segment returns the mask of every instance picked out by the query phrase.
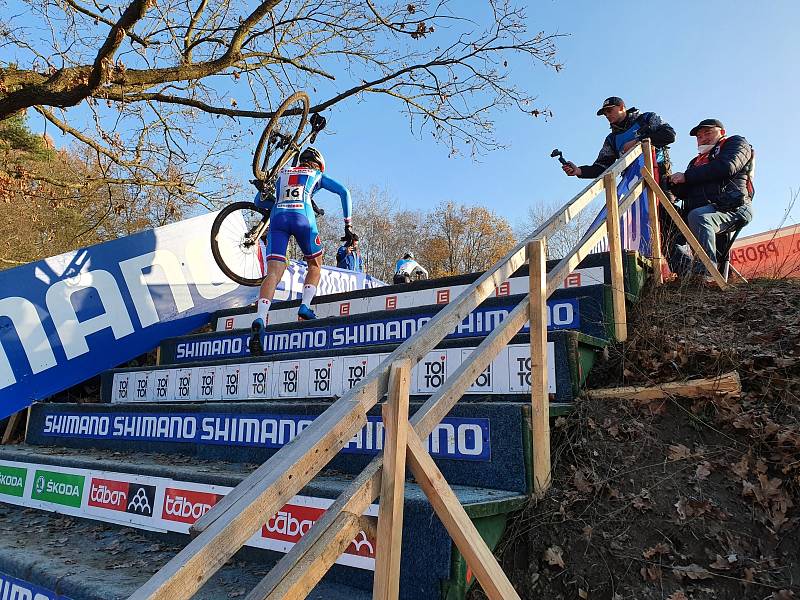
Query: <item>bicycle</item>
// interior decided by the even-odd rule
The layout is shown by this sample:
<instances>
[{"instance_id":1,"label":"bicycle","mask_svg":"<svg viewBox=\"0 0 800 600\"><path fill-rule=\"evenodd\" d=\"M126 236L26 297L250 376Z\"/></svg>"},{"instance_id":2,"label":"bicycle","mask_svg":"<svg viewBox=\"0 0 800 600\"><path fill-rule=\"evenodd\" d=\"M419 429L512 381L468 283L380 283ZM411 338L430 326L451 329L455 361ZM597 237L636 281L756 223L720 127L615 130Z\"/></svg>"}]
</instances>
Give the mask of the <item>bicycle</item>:
<instances>
[{"instance_id":1,"label":"bicycle","mask_svg":"<svg viewBox=\"0 0 800 600\"><path fill-rule=\"evenodd\" d=\"M229 204L221 210L215 219L211 229L211 248L214 259L224 274L237 283L248 286L259 286L266 274L260 250L260 241L265 238L269 224L270 211L259 207L250 201L240 201ZM300 91L290 96L278 107L265 128L257 144L252 165L255 180L251 181L263 195L274 195L276 178L284 167L297 156L306 144L313 144L318 134L326 126L326 119L317 113L312 114L309 121L309 99L307 93ZM311 129L302 139L303 131L310 121ZM313 205L314 210L319 216L325 212ZM276 159L269 165L276 154Z\"/></svg>"}]
</instances>

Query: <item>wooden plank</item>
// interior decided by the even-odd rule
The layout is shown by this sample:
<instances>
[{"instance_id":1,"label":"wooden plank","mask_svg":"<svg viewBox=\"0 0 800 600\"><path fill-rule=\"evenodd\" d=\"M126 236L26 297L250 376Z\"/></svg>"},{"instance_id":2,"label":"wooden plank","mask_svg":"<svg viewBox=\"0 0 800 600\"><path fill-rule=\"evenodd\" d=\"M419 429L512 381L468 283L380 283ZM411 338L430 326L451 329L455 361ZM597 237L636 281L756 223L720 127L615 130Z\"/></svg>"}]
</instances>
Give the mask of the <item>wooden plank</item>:
<instances>
[{"instance_id":1,"label":"wooden plank","mask_svg":"<svg viewBox=\"0 0 800 600\"><path fill-rule=\"evenodd\" d=\"M298 438L286 445L268 461L275 469L265 475L263 485L250 488L241 499L241 510L229 512L226 519L214 521L130 597L134 600L153 599L173 600L190 597L281 507L302 489L306 476L309 480L329 461L331 456L350 441L366 422L366 414L360 406L337 402L322 414L304 431L304 435L314 428L313 435L304 438L312 441L310 452L306 452L306 446L296 443Z\"/></svg>"},{"instance_id":2,"label":"wooden plank","mask_svg":"<svg viewBox=\"0 0 800 600\"><path fill-rule=\"evenodd\" d=\"M674 396L690 398L721 396L741 396L741 384L738 372L734 371L722 375L716 378L691 380L684 382L673 382L648 386L631 386L593 390L587 392L592 399L654 400Z\"/></svg>"},{"instance_id":3,"label":"wooden plank","mask_svg":"<svg viewBox=\"0 0 800 600\"><path fill-rule=\"evenodd\" d=\"M327 531L319 552L305 555L301 566L303 577L293 581L285 581L283 585L278 587L266 595L260 587L260 584L247 595L245 600L277 600L304 599L314 588L330 568L358 534L360 528L358 515L347 512L343 512L338 515L333 527Z\"/></svg>"},{"instance_id":4,"label":"wooden plank","mask_svg":"<svg viewBox=\"0 0 800 600\"><path fill-rule=\"evenodd\" d=\"M391 353L384 363L368 375L362 382L331 406L352 400L354 396L358 396L365 409L370 409L385 392L388 381L388 365L395 361L408 359L414 365L440 342L454 328L513 273L527 258L524 240L429 321L420 333L407 340ZM213 521L222 517L227 511L241 509L237 504L246 491L262 480L270 471L274 471L276 459L280 454L280 450L226 496L214 507L196 522L191 529L192 534L198 535ZM531 235L528 241L542 235L548 235L578 215L603 188L603 178L597 178L567 203ZM621 171L637 157L636 152L630 150L609 169ZM314 427L313 423L294 442L299 443Z\"/></svg>"},{"instance_id":5,"label":"wooden plank","mask_svg":"<svg viewBox=\"0 0 800 600\"><path fill-rule=\"evenodd\" d=\"M26 410L26 416L24 433L23 440L27 442L27 432L29 431L29 427L32 409L32 406L28 406Z\"/></svg>"},{"instance_id":6,"label":"wooden plank","mask_svg":"<svg viewBox=\"0 0 800 600\"><path fill-rule=\"evenodd\" d=\"M583 237L573 250L566 256L547 274L547 293L549 298L555 290L559 289L562 281L585 257L589 255L606 234L607 230L607 221L603 221L585 233ZM644 181L638 181L619 203L619 210L621 214L627 211L644 189Z\"/></svg>"},{"instance_id":7,"label":"wooden plank","mask_svg":"<svg viewBox=\"0 0 800 600\"><path fill-rule=\"evenodd\" d=\"M386 392L388 383L388 366L377 368L352 390L339 399L299 436L271 457L194 524L190 531L197 537L154 575L130 598L137 600L148 598L189 598L239 549L247 538L251 535L292 496L298 492L350 440L339 434L363 425L364 413ZM386 363L407 359L414 365L513 273L525 260L526 242L540 235L547 235L575 217L602 189L602 179L598 178L568 202L526 240L521 242L429 322L422 331L399 346L388 358ZM638 157L634 148L610 167L613 172L620 172ZM332 427L337 428L331 434L327 430ZM302 549L314 547L311 542ZM292 556L302 556L302 550ZM376 474L369 476L370 484Z\"/></svg>"},{"instance_id":8,"label":"wooden plank","mask_svg":"<svg viewBox=\"0 0 800 600\"><path fill-rule=\"evenodd\" d=\"M478 377L521 328L529 318L529 297L526 296L509 314L479 345L448 378L443 386L423 404L410 420L417 434L425 439L448 413ZM333 525L337 512L347 510L361 515L378 495L381 481L382 454L373 459L364 471L359 475L303 537L276 565L262 582L266 589L275 588L282 580L301 577L298 567L304 555L321 545L324 532ZM566 257L547 277L548 288L557 289L571 269L569 265L570 257ZM620 202L620 211L626 211L643 191L643 184L640 180ZM594 230L586 233L583 245L596 244L605 232Z\"/></svg>"},{"instance_id":9,"label":"wooden plank","mask_svg":"<svg viewBox=\"0 0 800 600\"><path fill-rule=\"evenodd\" d=\"M605 181L606 203L608 226L608 236L609 258L611 274L611 289L614 324L614 335L617 341L622 342L627 339L627 325L623 268L622 251L622 242L620 232L620 220L616 179L611 175L606 175Z\"/></svg>"},{"instance_id":10,"label":"wooden plank","mask_svg":"<svg viewBox=\"0 0 800 600\"><path fill-rule=\"evenodd\" d=\"M704 250L697 239L669 200L657 184L650 173L643 169L642 176L650 189L654 191L661 204L675 223L678 228L684 236L691 247L695 257L699 258L711 276L721 289L726 289L728 284L720 273L715 262L714 263Z\"/></svg>"},{"instance_id":11,"label":"wooden plank","mask_svg":"<svg viewBox=\"0 0 800 600\"><path fill-rule=\"evenodd\" d=\"M408 447L409 465L416 480L425 493L438 516L480 583L484 592L490 600L508 600L519 599L518 595L495 558L429 454L417 434L411 429L408 436Z\"/></svg>"},{"instance_id":12,"label":"wooden plank","mask_svg":"<svg viewBox=\"0 0 800 600\"><path fill-rule=\"evenodd\" d=\"M342 525L337 519L344 512L350 512L361 515L379 495L382 471L382 455L378 455L368 465L348 486L336 500L321 516L306 533L277 563L255 588L261 595L253 597L266 598L277 589L289 589L303 578L303 566L308 556L318 554L326 548L330 539L334 539Z\"/></svg>"},{"instance_id":13,"label":"wooden plank","mask_svg":"<svg viewBox=\"0 0 800 600\"><path fill-rule=\"evenodd\" d=\"M26 409L21 410L16 412L9 416L7 424L4 432L0 444L5 445L14 439L14 433Z\"/></svg>"},{"instance_id":14,"label":"wooden plank","mask_svg":"<svg viewBox=\"0 0 800 600\"><path fill-rule=\"evenodd\" d=\"M404 361L392 365L387 400L383 407L383 423L386 434L383 455L384 463L382 478L379 510L375 573L373 587L373 600L396 600L399 595L400 564L403 523L404 490L406 467L406 450L409 425L408 420L410 381L410 362Z\"/></svg>"},{"instance_id":15,"label":"wooden plank","mask_svg":"<svg viewBox=\"0 0 800 600\"><path fill-rule=\"evenodd\" d=\"M533 491L536 496L542 497L551 484L549 409L547 333L546 258L545 240L539 239L528 244L529 267L529 302L531 381L531 408L533 475Z\"/></svg>"},{"instance_id":16,"label":"wooden plank","mask_svg":"<svg viewBox=\"0 0 800 600\"><path fill-rule=\"evenodd\" d=\"M663 258L661 255L661 248L660 225L658 215L658 203L653 193L648 193L648 209L650 229L651 257L653 264L653 275L655 284L660 286L663 282ZM644 168L650 173L654 173L652 146L650 140L647 139L642 142L642 148L644 156ZM656 183L656 187L660 188Z\"/></svg>"}]
</instances>

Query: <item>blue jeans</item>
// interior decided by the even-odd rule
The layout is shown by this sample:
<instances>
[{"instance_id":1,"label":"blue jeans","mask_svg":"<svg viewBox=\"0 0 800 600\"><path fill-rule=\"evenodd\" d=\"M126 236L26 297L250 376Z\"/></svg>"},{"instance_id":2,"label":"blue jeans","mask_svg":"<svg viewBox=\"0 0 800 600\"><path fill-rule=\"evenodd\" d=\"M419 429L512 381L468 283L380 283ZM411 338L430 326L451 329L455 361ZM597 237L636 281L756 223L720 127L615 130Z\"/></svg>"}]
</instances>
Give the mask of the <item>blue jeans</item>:
<instances>
[{"instance_id":1,"label":"blue jeans","mask_svg":"<svg viewBox=\"0 0 800 600\"><path fill-rule=\"evenodd\" d=\"M750 222L752 218L752 205L748 202L731 212L720 211L711 204L697 208L689 212L686 219L688 226L710 258L716 263L717 258L716 235L725 233ZM684 273L690 270L688 266L689 257L685 255L680 262L685 266L678 271ZM705 267L698 261L693 265L693 270L698 273L706 273Z\"/></svg>"}]
</instances>

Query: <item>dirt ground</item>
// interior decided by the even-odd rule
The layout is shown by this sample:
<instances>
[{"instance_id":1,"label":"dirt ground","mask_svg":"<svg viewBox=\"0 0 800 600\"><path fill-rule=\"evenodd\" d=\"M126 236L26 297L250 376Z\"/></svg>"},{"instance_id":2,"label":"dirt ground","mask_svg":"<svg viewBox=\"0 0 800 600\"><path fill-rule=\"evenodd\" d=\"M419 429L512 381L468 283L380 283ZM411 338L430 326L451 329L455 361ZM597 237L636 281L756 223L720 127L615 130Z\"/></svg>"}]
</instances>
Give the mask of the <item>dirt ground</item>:
<instances>
[{"instance_id":1,"label":"dirt ground","mask_svg":"<svg viewBox=\"0 0 800 600\"><path fill-rule=\"evenodd\" d=\"M553 487L543 500L532 502L517 515L497 550L504 567L523 598L611 600L764 599L786 600L800 596L800 294L800 281L758 281L726 291L679 282L650 290L629 316L629 342L609 348L608 357L591 373L588 388L655 384L737 372L742 380L742 397L719 397L696 401L678 398L647 402L581 400L572 414L556 421L553 431ZM485 598L481 590L474 590L472 600Z\"/></svg>"}]
</instances>

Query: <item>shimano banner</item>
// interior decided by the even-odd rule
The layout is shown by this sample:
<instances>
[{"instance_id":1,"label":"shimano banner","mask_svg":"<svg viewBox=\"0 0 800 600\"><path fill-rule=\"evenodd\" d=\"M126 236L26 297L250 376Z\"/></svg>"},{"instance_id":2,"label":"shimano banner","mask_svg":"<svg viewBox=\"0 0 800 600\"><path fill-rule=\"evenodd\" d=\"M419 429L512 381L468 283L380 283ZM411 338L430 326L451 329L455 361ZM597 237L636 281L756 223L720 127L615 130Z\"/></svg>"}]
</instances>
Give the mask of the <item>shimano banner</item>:
<instances>
[{"instance_id":1,"label":"shimano banner","mask_svg":"<svg viewBox=\"0 0 800 600\"><path fill-rule=\"evenodd\" d=\"M193 443L201 445L234 445L278 449L289 443L316 419L317 415L272 414L176 413L134 413L130 412L110 413L99 411L95 413L64 413L47 415L41 433L45 436L64 436L81 439ZM490 424L487 418L467 418L445 417L427 439L427 449L434 457L461 460L487 461L491 459ZM341 451L346 454L358 454L375 455L384 448L385 432L381 417L368 415L366 424Z\"/></svg>"},{"instance_id":2,"label":"shimano banner","mask_svg":"<svg viewBox=\"0 0 800 600\"><path fill-rule=\"evenodd\" d=\"M247 305L257 298L257 288L240 286L226 278L217 267L210 250L210 229L216 212L0 272L0 419L38 400L59 392L154 348L163 338L183 335L208 322L211 313L221 309ZM365 275L337 269L325 269L320 286L320 293L332 293L385 285ZM300 297L305 264L291 263L275 298L282 300Z\"/></svg>"},{"instance_id":3,"label":"shimano banner","mask_svg":"<svg viewBox=\"0 0 800 600\"><path fill-rule=\"evenodd\" d=\"M633 203L629 209L620 217L620 225L623 249L637 251L646 256L650 256L650 243L649 212L647 194L646 189ZM621 199L639 182L641 169L644 164L644 158L641 157L624 171L621 179L617 187L618 198ZM605 237L595 248L594 252L608 252L608 241ZM589 228L590 229L606 216L606 210L605 205Z\"/></svg>"}]
</instances>

